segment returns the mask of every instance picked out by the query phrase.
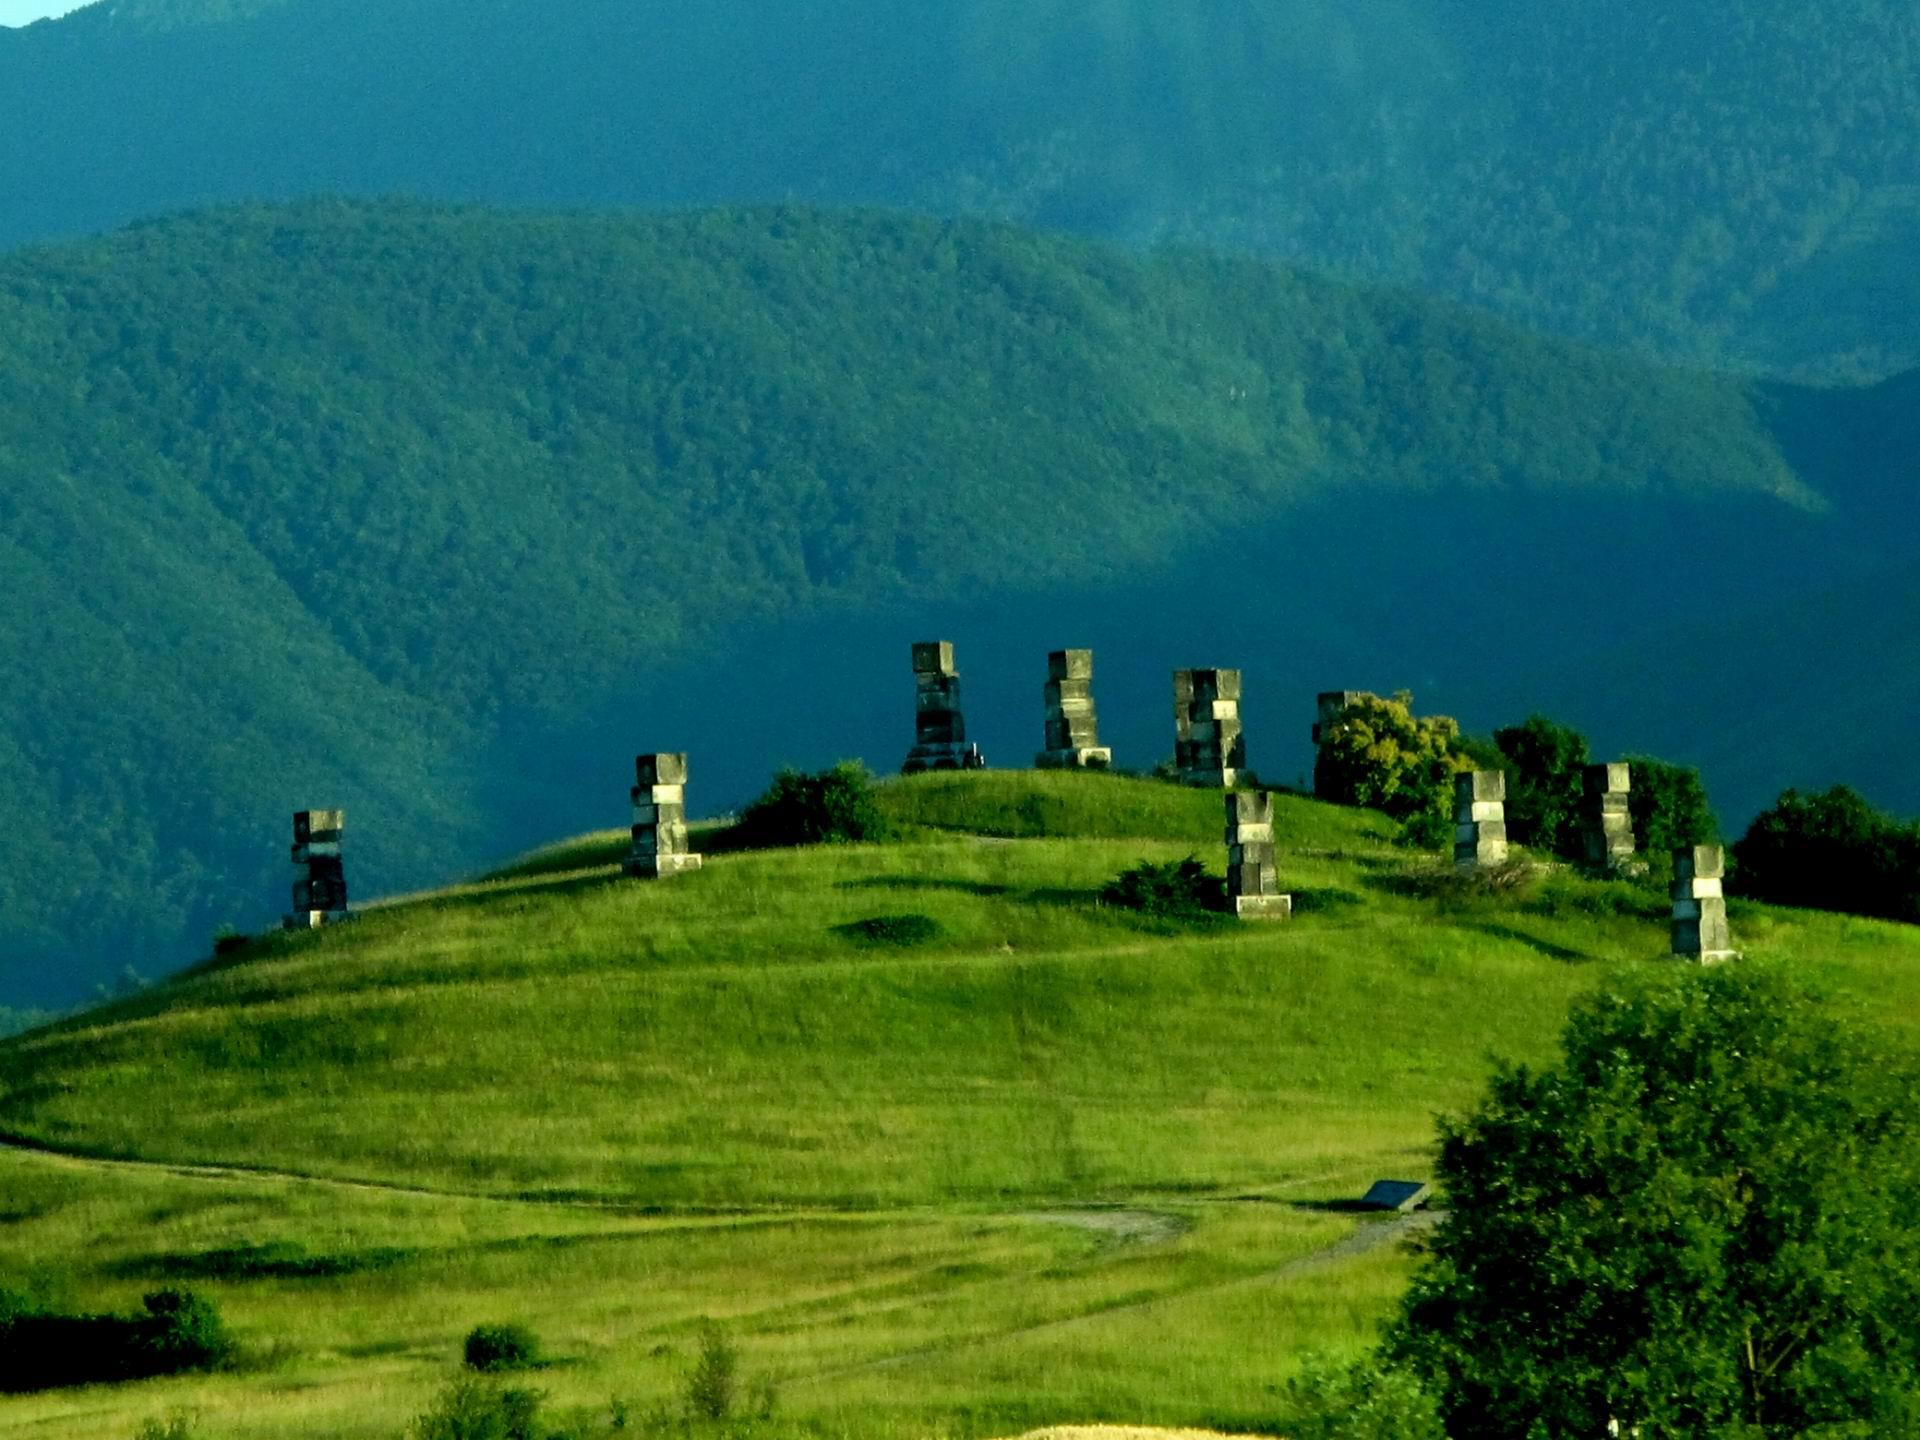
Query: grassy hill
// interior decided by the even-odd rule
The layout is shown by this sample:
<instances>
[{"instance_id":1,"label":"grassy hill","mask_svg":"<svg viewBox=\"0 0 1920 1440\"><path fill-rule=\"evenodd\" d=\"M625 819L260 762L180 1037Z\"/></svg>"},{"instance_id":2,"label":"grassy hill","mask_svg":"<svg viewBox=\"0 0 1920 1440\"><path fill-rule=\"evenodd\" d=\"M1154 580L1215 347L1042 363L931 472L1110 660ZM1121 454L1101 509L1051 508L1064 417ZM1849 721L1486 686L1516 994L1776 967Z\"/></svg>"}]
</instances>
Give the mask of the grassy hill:
<instances>
[{"instance_id":1,"label":"grassy hill","mask_svg":"<svg viewBox=\"0 0 1920 1440\"><path fill-rule=\"evenodd\" d=\"M0 982L12 1003L64 1001L129 964L151 976L201 952L220 923L255 925L283 893L286 815L314 803L346 805L356 875L395 890L618 816L623 750L700 749L709 804L746 800L776 764L863 754L887 768L899 729L875 668L911 639L960 631L988 739L1001 715L1033 716L1035 682L1011 660L1071 642L1102 645L1109 720L1139 767L1164 756L1165 671L1203 649L1247 662L1273 715L1260 765L1294 774L1315 690L1477 674L1519 678L1594 622L1661 621L1675 597L1776 589L1905 532L1832 523L1773 435L1770 400L1737 384L1525 336L1480 315L1251 263L1173 252L1146 258L998 226L786 209L598 218L321 203L212 212L0 260L0 677L8 694L0 750ZM1725 543L1674 571L1668 537L1705 514ZM1590 562L1596 525L1612 536L1604 586L1542 578ZM1037 743L1010 721L1002 757Z\"/></svg>"},{"instance_id":2,"label":"grassy hill","mask_svg":"<svg viewBox=\"0 0 1920 1440\"><path fill-rule=\"evenodd\" d=\"M405 194L504 204L642 206L760 202L879 203L1011 219L1123 240L1196 239L1493 307L1524 323L1697 363L1876 378L1919 361L1912 260L1920 227L1911 8L1888 0L1788 0L1757 24L1735 0L1703 0L1684 27L1646 0L1552 16L1520 4L1397 0L1358 11L1321 0L1014 4L985 0L914 9L848 0L779 12L737 0L691 8L655 0L271 0L105 0L55 23L0 34L2 244L75 234L215 200Z\"/></svg>"},{"instance_id":3,"label":"grassy hill","mask_svg":"<svg viewBox=\"0 0 1920 1440\"><path fill-rule=\"evenodd\" d=\"M1435 861L1392 846L1379 817L1281 797L1282 871L1301 913L1285 926L1153 922L1097 904L1101 882L1140 858L1219 857L1219 797L1121 777L1001 774L890 781L880 795L905 832L889 845L715 855L700 875L652 887L616 877L617 837L582 837L495 877L379 907L332 933L270 938L146 994L0 1046L8 1273L85 1305L122 1306L158 1282L189 1283L219 1298L256 1362L236 1375L0 1400L0 1424L51 1437L131 1433L141 1416L190 1405L210 1437L394 1437L448 1371L466 1328L508 1316L531 1323L562 1363L536 1378L565 1407L666 1398L683 1381L700 1317L721 1318L753 1375L778 1386L778 1427L868 1436L1001 1434L1065 1418L1271 1426L1281 1382L1309 1353L1361 1347L1407 1274L1400 1232L1339 1208L1380 1175L1426 1175L1434 1114L1470 1103L1493 1055L1544 1058L1570 998L1666 962L1663 894L1556 874L1496 896L1433 879ZM1911 928L1737 905L1737 940L1753 960L1789 965L1865 1022L1920 1044ZM902 913L930 917L939 934L905 949L860 940L850 923Z\"/></svg>"}]
</instances>

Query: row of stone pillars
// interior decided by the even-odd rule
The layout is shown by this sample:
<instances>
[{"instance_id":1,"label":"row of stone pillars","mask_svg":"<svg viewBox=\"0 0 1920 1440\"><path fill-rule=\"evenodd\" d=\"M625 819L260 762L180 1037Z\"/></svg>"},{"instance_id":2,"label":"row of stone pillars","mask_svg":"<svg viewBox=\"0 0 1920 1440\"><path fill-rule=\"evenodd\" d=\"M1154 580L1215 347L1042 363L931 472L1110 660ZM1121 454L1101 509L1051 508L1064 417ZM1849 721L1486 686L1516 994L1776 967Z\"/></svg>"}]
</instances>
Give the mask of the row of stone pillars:
<instances>
[{"instance_id":1,"label":"row of stone pillars","mask_svg":"<svg viewBox=\"0 0 1920 1440\"><path fill-rule=\"evenodd\" d=\"M1183 783L1210 788L1233 788L1247 764L1240 710L1243 672L1232 669L1182 669L1173 673L1176 772ZM977 744L968 742L952 642L920 642L911 647L916 687L916 739L901 769L905 774L984 768L986 762ZM1050 652L1044 691L1044 748L1035 756L1036 767L1052 769L1105 769L1112 765L1112 749L1100 746L1093 691L1093 652L1086 648Z\"/></svg>"}]
</instances>

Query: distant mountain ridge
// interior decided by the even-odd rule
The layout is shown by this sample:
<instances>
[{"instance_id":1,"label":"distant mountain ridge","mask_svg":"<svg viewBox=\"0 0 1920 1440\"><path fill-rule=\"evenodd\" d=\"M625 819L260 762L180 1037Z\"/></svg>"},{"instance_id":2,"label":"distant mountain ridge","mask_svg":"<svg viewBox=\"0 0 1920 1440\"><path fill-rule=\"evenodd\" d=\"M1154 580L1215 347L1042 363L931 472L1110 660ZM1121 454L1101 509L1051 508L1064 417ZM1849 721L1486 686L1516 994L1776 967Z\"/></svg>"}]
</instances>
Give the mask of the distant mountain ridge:
<instances>
[{"instance_id":1,"label":"distant mountain ridge","mask_svg":"<svg viewBox=\"0 0 1920 1440\"><path fill-rule=\"evenodd\" d=\"M698 806L739 804L780 761L898 760L888 656L934 632L958 637L994 763L1023 765L1038 685L1018 657L1073 642L1100 645L1105 711L1128 764L1160 759L1166 666L1245 662L1261 767L1281 779L1300 769L1310 694L1336 684L1407 684L1468 708L1537 674L1601 618L1656 621L1676 595L1778 594L1780 582L1901 540L1831 513L1770 430L1771 399L1738 384L1533 338L1465 310L1195 253L1151 257L990 225L789 208L597 219L340 202L216 211L0 260L0 683L10 698L0 730L0 986L17 999L57 999L129 962L152 974L201 949L217 923L263 924L283 891L287 814L312 804L348 806L350 871L361 895L442 879L554 834L617 818L632 753L648 747L699 751ZM1717 543L1675 571L1671 538L1705 522Z\"/></svg>"},{"instance_id":2,"label":"distant mountain ridge","mask_svg":"<svg viewBox=\"0 0 1920 1440\"><path fill-rule=\"evenodd\" d=\"M655 206L784 200L895 205L992 216L1123 240L1199 242L1452 296L1542 328L1681 361L1793 376L1880 378L1920 363L1920 185L1919 14L1895 0L1787 0L1758 11L1738 0L1578 7L1406 0L1355 8L1316 0L1110 0L964 0L932 8L837 0L802 7L640 0L102 0L57 23L0 35L0 245L72 234L221 199L400 194L542 206Z\"/></svg>"}]
</instances>

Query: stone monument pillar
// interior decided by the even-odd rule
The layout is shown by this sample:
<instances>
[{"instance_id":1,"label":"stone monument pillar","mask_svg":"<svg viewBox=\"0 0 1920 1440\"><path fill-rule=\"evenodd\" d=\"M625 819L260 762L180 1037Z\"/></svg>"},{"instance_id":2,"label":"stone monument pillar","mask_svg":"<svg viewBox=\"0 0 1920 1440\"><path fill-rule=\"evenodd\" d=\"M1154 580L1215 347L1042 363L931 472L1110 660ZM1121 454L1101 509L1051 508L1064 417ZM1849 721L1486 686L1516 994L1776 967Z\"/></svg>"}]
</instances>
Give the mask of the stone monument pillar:
<instances>
[{"instance_id":1,"label":"stone monument pillar","mask_svg":"<svg viewBox=\"0 0 1920 1440\"><path fill-rule=\"evenodd\" d=\"M293 842L291 854L295 875L292 891L292 911L283 919L286 930L305 930L348 920L348 894L343 869L342 844L345 816L344 810L317 810L296 813L293 819Z\"/></svg>"},{"instance_id":2,"label":"stone monument pillar","mask_svg":"<svg viewBox=\"0 0 1920 1440\"><path fill-rule=\"evenodd\" d=\"M1724 849L1719 846L1696 846L1674 852L1672 932L1672 954L1706 964L1734 958L1724 895Z\"/></svg>"},{"instance_id":3,"label":"stone monument pillar","mask_svg":"<svg viewBox=\"0 0 1920 1440\"><path fill-rule=\"evenodd\" d=\"M704 857L690 852L685 795L689 761L684 753L656 753L636 757L637 786L631 792L633 804L633 848L625 868L628 876L645 879L662 878L701 870Z\"/></svg>"},{"instance_id":4,"label":"stone monument pillar","mask_svg":"<svg viewBox=\"0 0 1920 1440\"><path fill-rule=\"evenodd\" d=\"M1584 773L1584 802L1581 826L1587 863L1597 868L1617 868L1632 860L1636 848L1630 809L1631 767L1623 762L1588 766Z\"/></svg>"},{"instance_id":5,"label":"stone monument pillar","mask_svg":"<svg viewBox=\"0 0 1920 1440\"><path fill-rule=\"evenodd\" d=\"M1456 777L1455 808L1456 831L1455 862L1462 869L1499 865L1509 857L1504 807L1506 780L1503 770L1462 773Z\"/></svg>"},{"instance_id":6,"label":"stone monument pillar","mask_svg":"<svg viewBox=\"0 0 1920 1440\"><path fill-rule=\"evenodd\" d=\"M1292 897L1279 893L1273 826L1274 802L1272 794L1256 792L1232 792L1224 796L1227 820L1225 840L1228 849L1227 890L1229 905L1234 914L1243 919L1286 919L1291 915Z\"/></svg>"},{"instance_id":7,"label":"stone monument pillar","mask_svg":"<svg viewBox=\"0 0 1920 1440\"><path fill-rule=\"evenodd\" d=\"M1203 669L1173 672L1176 713L1176 765L1181 783L1206 788L1232 788L1245 766L1245 749L1239 709L1242 692L1242 671Z\"/></svg>"},{"instance_id":8,"label":"stone monument pillar","mask_svg":"<svg viewBox=\"0 0 1920 1440\"><path fill-rule=\"evenodd\" d=\"M905 775L934 770L972 770L986 768L977 744L968 744L961 704L960 678L954 664L954 648L951 642L914 643L911 651L916 684L916 742L902 767Z\"/></svg>"},{"instance_id":9,"label":"stone monument pillar","mask_svg":"<svg viewBox=\"0 0 1920 1440\"><path fill-rule=\"evenodd\" d=\"M1049 657L1049 678L1045 687L1045 749L1035 758L1038 768L1109 768L1112 758L1111 750L1099 747L1097 719L1091 689L1093 674L1093 651L1085 649L1052 652Z\"/></svg>"}]
</instances>

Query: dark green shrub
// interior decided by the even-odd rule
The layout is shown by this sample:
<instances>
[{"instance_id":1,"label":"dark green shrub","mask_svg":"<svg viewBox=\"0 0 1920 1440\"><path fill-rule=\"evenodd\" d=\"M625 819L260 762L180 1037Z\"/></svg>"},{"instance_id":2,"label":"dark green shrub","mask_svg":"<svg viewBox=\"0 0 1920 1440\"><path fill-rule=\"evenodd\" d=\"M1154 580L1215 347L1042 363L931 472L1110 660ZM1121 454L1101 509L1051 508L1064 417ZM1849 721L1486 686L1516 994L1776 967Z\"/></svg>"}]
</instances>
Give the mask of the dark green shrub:
<instances>
[{"instance_id":1,"label":"dark green shrub","mask_svg":"<svg viewBox=\"0 0 1920 1440\"><path fill-rule=\"evenodd\" d=\"M1585 769L1592 761L1586 737L1545 717L1536 714L1520 725L1495 731L1494 740L1509 778L1506 816L1511 841L1562 858L1581 859L1585 853L1581 825Z\"/></svg>"},{"instance_id":2,"label":"dark green shrub","mask_svg":"<svg viewBox=\"0 0 1920 1440\"><path fill-rule=\"evenodd\" d=\"M905 914L874 917L836 927L835 932L864 943L904 948L930 943L943 935L943 928L932 918L919 914Z\"/></svg>"},{"instance_id":3,"label":"dark green shrub","mask_svg":"<svg viewBox=\"0 0 1920 1440\"><path fill-rule=\"evenodd\" d=\"M190 1291L164 1290L143 1297L147 1314L139 1328L137 1344L144 1359L144 1372L155 1375L220 1368L233 1358L234 1344L213 1302Z\"/></svg>"},{"instance_id":4,"label":"dark green shrub","mask_svg":"<svg viewBox=\"0 0 1920 1440\"><path fill-rule=\"evenodd\" d=\"M1811 795L1789 789L1772 807L1755 819L1744 838L1733 847L1737 888L1742 895L1770 902L1920 923L1920 829L1874 808L1860 794L1844 786Z\"/></svg>"},{"instance_id":5,"label":"dark green shrub","mask_svg":"<svg viewBox=\"0 0 1920 1440\"><path fill-rule=\"evenodd\" d=\"M1627 756L1631 769L1630 811L1633 819L1636 843L1641 852L1654 860L1670 859L1675 850L1717 842L1719 829L1698 770L1642 755Z\"/></svg>"},{"instance_id":6,"label":"dark green shrub","mask_svg":"<svg viewBox=\"0 0 1920 1440\"><path fill-rule=\"evenodd\" d=\"M515 1324L482 1324L474 1328L466 1338L464 1348L465 1365L470 1369L482 1373L495 1373L534 1367L540 1362L539 1345L536 1337L528 1328Z\"/></svg>"},{"instance_id":7,"label":"dark green shrub","mask_svg":"<svg viewBox=\"0 0 1920 1440\"><path fill-rule=\"evenodd\" d=\"M233 1359L234 1345L213 1303L190 1292L167 1290L145 1296L143 1313L134 1316L57 1314L19 1296L9 1298L0 1317L0 1392L19 1393L79 1385L122 1381L226 1366Z\"/></svg>"},{"instance_id":8,"label":"dark green shrub","mask_svg":"<svg viewBox=\"0 0 1920 1440\"><path fill-rule=\"evenodd\" d=\"M1181 861L1162 864L1146 861L1120 874L1101 891L1103 902L1153 917L1194 918L1221 912L1225 909L1225 881L1210 875L1196 858L1189 857Z\"/></svg>"},{"instance_id":9,"label":"dark green shrub","mask_svg":"<svg viewBox=\"0 0 1920 1440\"><path fill-rule=\"evenodd\" d=\"M1314 1360L1289 1382L1284 1393L1284 1433L1292 1440L1446 1440L1434 1399L1409 1371L1367 1363L1347 1364Z\"/></svg>"},{"instance_id":10,"label":"dark green shrub","mask_svg":"<svg viewBox=\"0 0 1920 1440\"><path fill-rule=\"evenodd\" d=\"M539 1412L543 1397L537 1390L500 1389L476 1376L463 1374L449 1383L430 1410L415 1418L408 1428L408 1440L547 1440L541 1430Z\"/></svg>"},{"instance_id":11,"label":"dark green shrub","mask_svg":"<svg viewBox=\"0 0 1920 1440\"><path fill-rule=\"evenodd\" d=\"M719 1326L710 1321L702 1326L699 1351L687 1385L686 1397L689 1414L697 1418L717 1421L727 1419L735 1406L738 1378L738 1353Z\"/></svg>"},{"instance_id":12,"label":"dark green shrub","mask_svg":"<svg viewBox=\"0 0 1920 1440\"><path fill-rule=\"evenodd\" d=\"M844 762L828 770L812 774L787 769L778 774L767 791L744 810L734 834L741 845L764 848L871 841L889 838L890 825L873 797L871 777L858 762Z\"/></svg>"}]
</instances>

